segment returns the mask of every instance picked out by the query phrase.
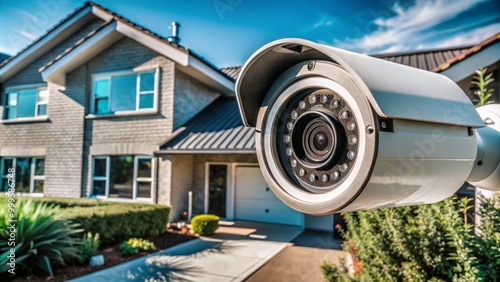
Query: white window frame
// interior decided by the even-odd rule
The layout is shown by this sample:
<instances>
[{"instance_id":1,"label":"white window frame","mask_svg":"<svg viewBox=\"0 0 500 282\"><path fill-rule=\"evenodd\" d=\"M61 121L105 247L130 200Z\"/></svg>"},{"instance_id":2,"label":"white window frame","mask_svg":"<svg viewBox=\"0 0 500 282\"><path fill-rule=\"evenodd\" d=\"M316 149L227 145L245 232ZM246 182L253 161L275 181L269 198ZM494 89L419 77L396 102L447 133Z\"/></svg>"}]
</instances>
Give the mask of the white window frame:
<instances>
[{"instance_id":1,"label":"white window frame","mask_svg":"<svg viewBox=\"0 0 500 282\"><path fill-rule=\"evenodd\" d=\"M17 159L20 158L28 158L30 162L30 185L29 192L17 192L15 193L20 195L39 196L43 196L44 192L40 193L40 192L35 193L34 190L34 184L35 180L43 180L44 182L44 190L45 188L45 162L44 165L44 175L35 175L35 166L36 160L42 159L46 160L45 159L44 157L30 157L26 156L26 157L22 156L24 157L1 157L0 168L0 172L1 174L4 170L4 161L5 159L9 159L13 160L13 167L16 168L17 166ZM2 183L8 178L2 174L0 178Z\"/></svg>"},{"instance_id":2,"label":"white window frame","mask_svg":"<svg viewBox=\"0 0 500 282\"><path fill-rule=\"evenodd\" d=\"M40 192L34 193L35 184L34 186L35 180L39 180L44 181L44 189L45 187L45 162L44 158L36 157L32 157L34 158L31 158L30 179L30 194L42 194L44 193L38 193ZM42 175L35 175L36 163L39 159L40 160L43 159L44 161L44 174Z\"/></svg>"},{"instance_id":3,"label":"white window frame","mask_svg":"<svg viewBox=\"0 0 500 282\"><path fill-rule=\"evenodd\" d=\"M152 202L153 200L154 188L153 190L154 168L154 156L135 155L131 155L134 157L134 170L133 175L134 179L133 184L133 195L132 199L120 198L109 198L110 179L111 165L111 156L92 156L91 159L92 164L91 169L91 190L90 197L94 197L98 199L104 199L106 200L111 199L114 201L133 201ZM138 159L149 159L151 162L151 178L138 177ZM151 186L151 193L150 198L137 197L138 182L150 182ZM106 159L106 177L98 176L94 176L95 168L95 159ZM105 195L94 195L94 180L105 181Z\"/></svg>"},{"instance_id":4,"label":"white window frame","mask_svg":"<svg viewBox=\"0 0 500 282\"><path fill-rule=\"evenodd\" d=\"M153 157L145 156L135 156L134 159L134 179L133 198L135 199L139 199L148 200L153 199ZM140 177L138 177L138 170L139 166L138 164L140 159L149 159L151 162L151 174L150 178ZM143 183L145 182L149 182L151 187L150 192L150 198L145 198L137 197L138 188L138 184L139 182Z\"/></svg>"},{"instance_id":5,"label":"white window frame","mask_svg":"<svg viewBox=\"0 0 500 282\"><path fill-rule=\"evenodd\" d=\"M110 156L100 157L102 156L94 156L96 157L92 157L91 182L91 196L95 196L97 198L104 198L104 199L109 197L109 189L110 169ZM104 177L102 176L96 176L94 175L95 169L95 160L97 159L105 159L106 161L106 172ZM94 180L101 181L105 181L105 195L94 195Z\"/></svg>"},{"instance_id":6,"label":"white window frame","mask_svg":"<svg viewBox=\"0 0 500 282\"><path fill-rule=\"evenodd\" d=\"M4 111L2 119L3 120L11 121L35 119L39 117L46 117L48 114L48 107L47 108L46 114L42 115L38 115L38 107L41 105L48 105L49 100L48 88L46 84L31 84L27 85L23 85L8 87L5 89L4 98L2 105L4 107ZM37 90L35 107L34 116L30 117L24 117L18 118L19 101L18 103L19 95L19 91L28 90L31 89L35 89ZM16 106L8 106L8 95L16 92ZM47 97L46 101L40 101L39 96L41 91L47 91ZM15 109L15 117L10 119L8 118L7 113L7 109Z\"/></svg>"},{"instance_id":7,"label":"white window frame","mask_svg":"<svg viewBox=\"0 0 500 282\"><path fill-rule=\"evenodd\" d=\"M109 115L118 114L141 113L149 113L158 111L159 82L159 75L160 71L159 67L155 67L147 69L147 68L135 71L133 70L102 73L99 73L91 75L91 98L90 113L94 115ZM135 110L131 110L111 112L111 107L112 77L119 76L129 75L131 74L136 74L136 99ZM95 104L96 100L95 93L95 82L100 80L108 80L109 84L109 89L107 98L108 100L108 109L107 113L96 113L96 109ZM154 72L154 89L151 91L140 91L140 74L148 72ZM140 100L140 95L144 95L146 94L153 94L153 108L139 109Z\"/></svg>"}]
</instances>

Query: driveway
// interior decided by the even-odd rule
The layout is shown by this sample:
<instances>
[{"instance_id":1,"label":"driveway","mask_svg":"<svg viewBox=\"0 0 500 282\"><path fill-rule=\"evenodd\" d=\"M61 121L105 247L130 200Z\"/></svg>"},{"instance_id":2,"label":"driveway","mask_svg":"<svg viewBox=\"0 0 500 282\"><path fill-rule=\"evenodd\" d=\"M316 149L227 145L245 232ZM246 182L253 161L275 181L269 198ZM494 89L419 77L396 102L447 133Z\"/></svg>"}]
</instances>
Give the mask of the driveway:
<instances>
[{"instance_id":1,"label":"driveway","mask_svg":"<svg viewBox=\"0 0 500 282\"><path fill-rule=\"evenodd\" d=\"M75 282L92 281L104 281L108 282L115 281L242 281L290 244L290 242L302 232L301 227L247 222L221 222L221 226L214 236L204 237L124 263L71 280Z\"/></svg>"},{"instance_id":2,"label":"driveway","mask_svg":"<svg viewBox=\"0 0 500 282\"><path fill-rule=\"evenodd\" d=\"M345 258L346 253L340 250L342 241L334 239L331 232L324 232L306 231L292 241L293 245L289 245L262 267L244 281L249 282L284 281L290 282L299 281L318 282L323 281L320 266L325 260L339 265L339 258Z\"/></svg>"}]
</instances>

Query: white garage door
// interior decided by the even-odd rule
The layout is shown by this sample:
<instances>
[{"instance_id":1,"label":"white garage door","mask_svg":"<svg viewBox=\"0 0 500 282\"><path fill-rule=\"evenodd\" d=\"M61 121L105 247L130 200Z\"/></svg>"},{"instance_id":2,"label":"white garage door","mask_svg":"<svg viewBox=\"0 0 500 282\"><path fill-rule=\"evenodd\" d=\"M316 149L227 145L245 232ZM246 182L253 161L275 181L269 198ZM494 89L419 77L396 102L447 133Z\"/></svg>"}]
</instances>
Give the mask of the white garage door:
<instances>
[{"instance_id":1,"label":"white garage door","mask_svg":"<svg viewBox=\"0 0 500 282\"><path fill-rule=\"evenodd\" d=\"M259 168L257 167L236 167L235 188L235 219L244 220L302 226L303 224L303 214L292 209L280 201L268 187Z\"/></svg>"}]
</instances>

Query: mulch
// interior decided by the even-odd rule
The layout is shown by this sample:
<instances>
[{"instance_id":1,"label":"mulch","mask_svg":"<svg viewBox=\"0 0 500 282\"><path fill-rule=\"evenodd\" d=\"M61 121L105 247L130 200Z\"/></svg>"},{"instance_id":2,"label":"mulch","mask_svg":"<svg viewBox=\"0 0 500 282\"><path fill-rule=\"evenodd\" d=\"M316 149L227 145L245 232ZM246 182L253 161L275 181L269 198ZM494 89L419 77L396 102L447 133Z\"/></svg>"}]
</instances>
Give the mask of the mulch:
<instances>
[{"instance_id":1,"label":"mulch","mask_svg":"<svg viewBox=\"0 0 500 282\"><path fill-rule=\"evenodd\" d=\"M104 255L105 260L105 264L101 266L77 265L71 265L54 267L54 276L50 276L46 274L40 274L28 276L24 276L20 273L16 273L16 276L6 280L15 282L28 281L38 282L43 281L64 281L91 273L106 268L149 254L148 252L141 252L137 254L129 256L123 256L120 247L121 243L120 243L100 249L98 253ZM198 238L195 236L186 234L182 234L178 231L170 230L160 235L156 236L142 237L145 239L152 241L158 250L166 249L175 245L189 241ZM2 277L0 280L5 281Z\"/></svg>"}]
</instances>

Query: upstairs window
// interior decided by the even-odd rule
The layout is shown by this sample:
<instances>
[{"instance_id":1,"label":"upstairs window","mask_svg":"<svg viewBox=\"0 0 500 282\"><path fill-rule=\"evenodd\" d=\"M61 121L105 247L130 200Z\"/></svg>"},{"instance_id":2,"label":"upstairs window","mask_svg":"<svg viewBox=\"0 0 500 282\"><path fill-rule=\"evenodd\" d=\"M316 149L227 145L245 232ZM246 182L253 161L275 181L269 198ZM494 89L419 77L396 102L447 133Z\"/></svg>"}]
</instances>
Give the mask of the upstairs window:
<instances>
[{"instance_id":1,"label":"upstairs window","mask_svg":"<svg viewBox=\"0 0 500 282\"><path fill-rule=\"evenodd\" d=\"M36 88L25 88L15 89L11 88L6 91L4 107L4 119L10 120L28 118L32 118L47 115L48 91L46 87L38 87Z\"/></svg>"},{"instance_id":2,"label":"upstairs window","mask_svg":"<svg viewBox=\"0 0 500 282\"><path fill-rule=\"evenodd\" d=\"M142 111L153 111L157 109L158 69L154 70L141 72L124 72L112 74L97 74L92 76L92 99L91 112L95 114L112 114L121 112Z\"/></svg>"}]
</instances>

